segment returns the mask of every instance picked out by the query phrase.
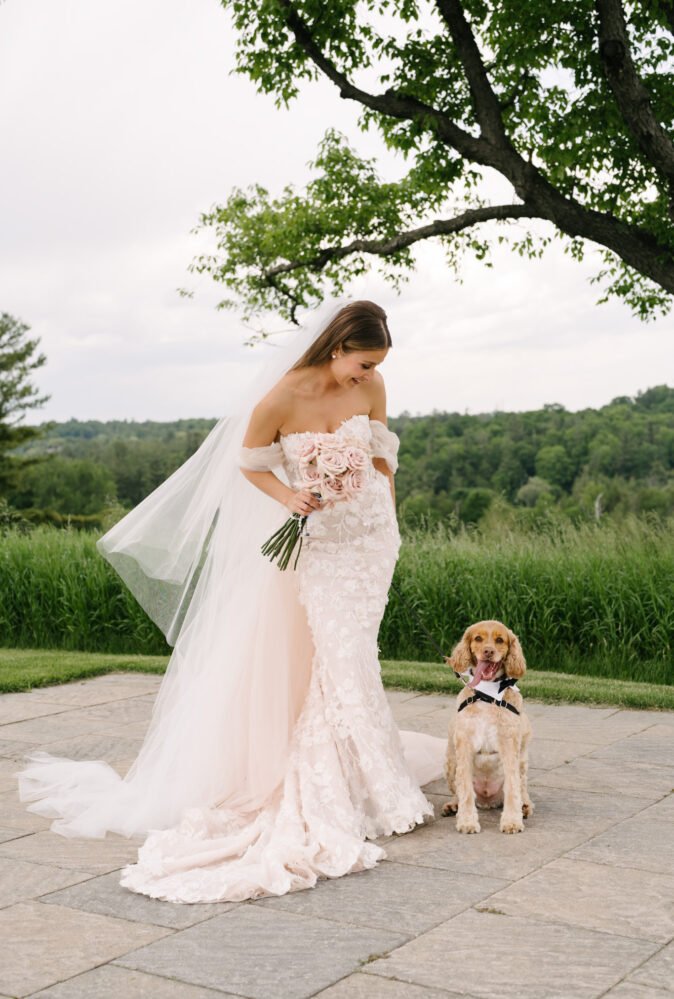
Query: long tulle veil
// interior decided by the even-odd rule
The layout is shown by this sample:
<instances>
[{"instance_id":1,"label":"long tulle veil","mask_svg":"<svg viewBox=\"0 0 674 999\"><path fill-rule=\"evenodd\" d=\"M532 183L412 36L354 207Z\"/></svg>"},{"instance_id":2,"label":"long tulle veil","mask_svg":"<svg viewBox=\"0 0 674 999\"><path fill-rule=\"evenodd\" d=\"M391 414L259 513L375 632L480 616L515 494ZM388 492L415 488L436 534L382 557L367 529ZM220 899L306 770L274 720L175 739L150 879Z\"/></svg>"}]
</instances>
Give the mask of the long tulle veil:
<instances>
[{"instance_id":1,"label":"long tulle veil","mask_svg":"<svg viewBox=\"0 0 674 999\"><path fill-rule=\"evenodd\" d=\"M198 449L182 466L97 541L97 548L118 573L173 648L140 752L123 778L106 762L73 760L38 751L26 755L28 766L17 774L21 801L30 801L29 810L54 819L51 829L65 836L103 837L107 830L131 837L175 825L186 808L218 805L245 812L259 807L283 776L290 737L306 690L312 657L311 637L292 572L282 572L260 554L260 546L287 517L287 510L247 482L236 461L253 407L299 358L346 301L332 302L313 313L303 327L264 347L264 356L251 381L229 405L230 415L219 420Z\"/></svg>"}]
</instances>

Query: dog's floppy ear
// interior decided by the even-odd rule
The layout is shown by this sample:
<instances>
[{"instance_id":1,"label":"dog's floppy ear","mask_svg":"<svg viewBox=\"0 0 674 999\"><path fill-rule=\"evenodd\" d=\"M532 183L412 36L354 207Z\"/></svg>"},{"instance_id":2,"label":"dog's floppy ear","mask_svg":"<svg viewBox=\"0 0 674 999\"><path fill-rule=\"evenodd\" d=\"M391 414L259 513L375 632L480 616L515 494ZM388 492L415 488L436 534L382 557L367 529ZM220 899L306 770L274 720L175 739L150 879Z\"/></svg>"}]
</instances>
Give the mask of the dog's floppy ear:
<instances>
[{"instance_id":1,"label":"dog's floppy ear","mask_svg":"<svg viewBox=\"0 0 674 999\"><path fill-rule=\"evenodd\" d=\"M449 659L449 664L457 674L467 671L473 665L472 656L470 648L470 634L471 630L469 627L464 633L461 639L455 646Z\"/></svg>"},{"instance_id":2,"label":"dog's floppy ear","mask_svg":"<svg viewBox=\"0 0 674 999\"><path fill-rule=\"evenodd\" d=\"M522 677L526 670L526 664L520 643L518 638L512 631L508 630L509 640L509 646L508 653L504 662L506 675L511 678L518 679Z\"/></svg>"}]
</instances>

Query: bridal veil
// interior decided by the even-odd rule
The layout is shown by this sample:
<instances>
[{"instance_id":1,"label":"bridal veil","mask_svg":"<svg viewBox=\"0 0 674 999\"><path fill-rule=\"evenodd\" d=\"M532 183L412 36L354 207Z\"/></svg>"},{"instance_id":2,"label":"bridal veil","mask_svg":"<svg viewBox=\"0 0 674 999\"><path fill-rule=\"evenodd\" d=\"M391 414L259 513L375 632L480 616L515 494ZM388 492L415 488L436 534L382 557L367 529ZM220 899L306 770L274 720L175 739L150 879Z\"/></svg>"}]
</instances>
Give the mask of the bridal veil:
<instances>
[{"instance_id":1,"label":"bridal veil","mask_svg":"<svg viewBox=\"0 0 674 999\"><path fill-rule=\"evenodd\" d=\"M239 471L237 458L253 408L299 358L346 301L317 309L306 326L264 347L265 356L253 378L230 405L230 415L219 420L196 451L182 466L95 543L173 648L140 752L123 779L107 762L73 760L37 751L26 756L28 765L17 774L21 801L30 801L29 810L54 819L50 828L64 836L102 837L109 831L131 837L175 825L186 808L217 804L245 812L259 807L283 777L290 739L307 688L313 651L310 630L290 571L282 572L260 554L260 546L288 516L280 505L252 486Z\"/></svg>"}]
</instances>

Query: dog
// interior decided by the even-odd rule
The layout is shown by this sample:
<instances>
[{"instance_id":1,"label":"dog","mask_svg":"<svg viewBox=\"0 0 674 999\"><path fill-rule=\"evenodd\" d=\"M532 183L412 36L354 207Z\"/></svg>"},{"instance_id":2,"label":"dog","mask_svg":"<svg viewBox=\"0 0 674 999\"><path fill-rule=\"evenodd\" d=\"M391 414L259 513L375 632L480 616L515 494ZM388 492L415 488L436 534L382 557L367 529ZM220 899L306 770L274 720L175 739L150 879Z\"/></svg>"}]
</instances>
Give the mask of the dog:
<instances>
[{"instance_id":1,"label":"dog","mask_svg":"<svg viewBox=\"0 0 674 999\"><path fill-rule=\"evenodd\" d=\"M470 674L470 680L457 699L457 710L449 732L445 774L451 798L442 809L442 815L457 814L456 827L459 833L479 833L480 827L477 809L503 808L500 824L501 832L510 834L524 831L523 817L532 815L534 808L528 793L528 747L531 737L531 727L523 706L523 698L515 684L526 672L526 662L517 636L499 621L487 620L470 625L446 661L457 675Z\"/></svg>"}]
</instances>

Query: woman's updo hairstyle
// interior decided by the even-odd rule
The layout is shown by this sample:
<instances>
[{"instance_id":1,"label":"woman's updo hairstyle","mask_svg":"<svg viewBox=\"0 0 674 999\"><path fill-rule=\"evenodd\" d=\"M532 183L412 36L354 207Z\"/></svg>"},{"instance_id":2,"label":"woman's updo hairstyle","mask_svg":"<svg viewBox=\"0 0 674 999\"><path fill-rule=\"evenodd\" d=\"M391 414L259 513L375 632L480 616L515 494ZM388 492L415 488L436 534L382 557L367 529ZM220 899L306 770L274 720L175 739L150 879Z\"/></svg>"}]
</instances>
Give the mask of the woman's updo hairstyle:
<instances>
[{"instance_id":1,"label":"woman's updo hairstyle","mask_svg":"<svg viewBox=\"0 0 674 999\"><path fill-rule=\"evenodd\" d=\"M319 365L328 362L337 348L341 348L344 353L358 351L379 350L391 347L392 343L385 311L373 302L365 300L358 300L350 303L340 310L302 356L290 370Z\"/></svg>"}]
</instances>

